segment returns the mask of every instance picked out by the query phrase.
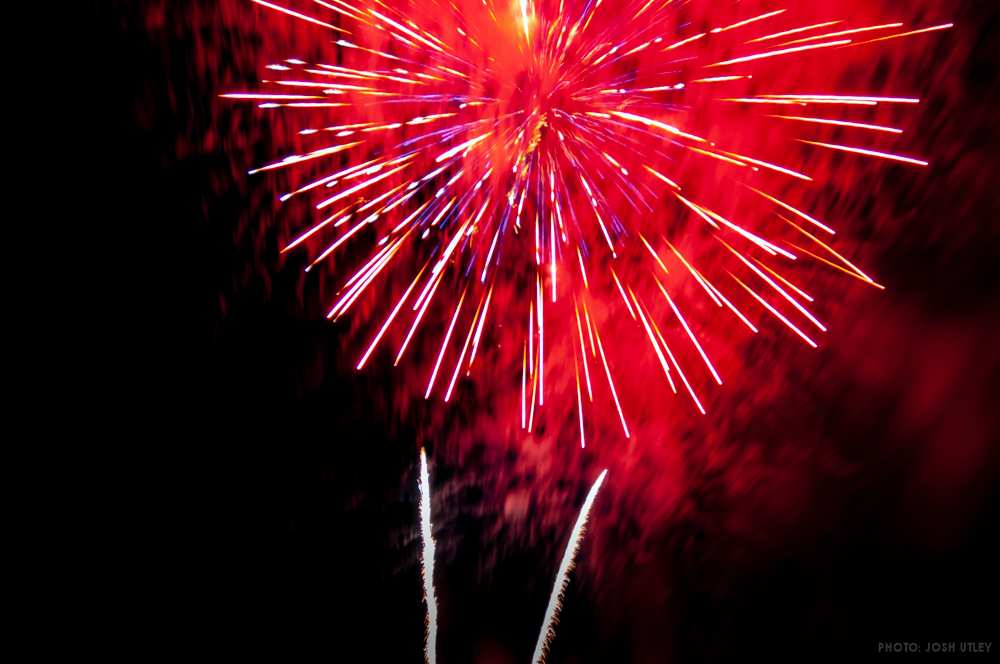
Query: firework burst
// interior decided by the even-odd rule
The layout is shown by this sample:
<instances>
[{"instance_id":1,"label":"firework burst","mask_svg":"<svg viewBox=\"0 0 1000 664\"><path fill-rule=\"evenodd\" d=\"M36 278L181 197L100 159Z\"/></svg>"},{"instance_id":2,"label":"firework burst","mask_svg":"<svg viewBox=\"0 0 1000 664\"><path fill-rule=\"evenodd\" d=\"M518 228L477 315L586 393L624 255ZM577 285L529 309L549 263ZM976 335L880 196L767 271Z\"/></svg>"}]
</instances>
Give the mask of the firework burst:
<instances>
[{"instance_id":1,"label":"firework burst","mask_svg":"<svg viewBox=\"0 0 1000 664\"><path fill-rule=\"evenodd\" d=\"M251 174L280 172L289 186L280 200L307 199L317 216L291 234L283 250L307 253L307 272L320 268L338 282L326 317L364 321L356 368L384 358L412 365L407 374L425 400L451 401L462 382L480 376L512 393L510 413L523 430L534 431L546 412L559 423L570 413L582 447L600 412L610 413L625 438L631 437L628 394L652 391L681 395L697 413L705 414L704 392L724 383L713 356L726 352L730 331L779 333L815 349L827 330L803 281L819 266L880 289L878 282L833 245L835 224L807 204L820 199L831 164L879 163L919 169L928 162L897 147L906 113L920 99L887 91L839 88L841 74L900 42L952 27L949 23L912 25L859 11L822 15L812 6L658 0L415 0L397 3L336 0L282 4L253 0L261 11L314 28L321 60L298 54L267 64L258 86L223 97L256 102L262 110L292 114L301 151L253 169Z\"/></svg>"}]
</instances>

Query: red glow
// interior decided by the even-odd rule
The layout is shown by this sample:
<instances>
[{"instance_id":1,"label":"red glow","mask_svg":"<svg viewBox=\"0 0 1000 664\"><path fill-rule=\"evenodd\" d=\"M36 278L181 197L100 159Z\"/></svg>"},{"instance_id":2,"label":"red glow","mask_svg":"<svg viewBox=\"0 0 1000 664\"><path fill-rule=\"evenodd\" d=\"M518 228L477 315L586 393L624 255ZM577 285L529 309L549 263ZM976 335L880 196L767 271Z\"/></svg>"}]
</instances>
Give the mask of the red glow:
<instances>
[{"instance_id":1,"label":"red glow","mask_svg":"<svg viewBox=\"0 0 1000 664\"><path fill-rule=\"evenodd\" d=\"M223 96L258 100L262 109L293 114L303 150L255 170L289 170L289 195L308 197L317 209L347 204L335 217L295 220L292 245L331 266L340 289L328 316L336 320L351 315L369 338L360 346L358 367L394 356L415 383L426 382L425 399L448 402L464 382L487 379L489 396L526 430L580 420L580 443L612 444L604 423L610 414L620 424L619 436L629 437L629 419L649 417L636 393L666 398L676 391L675 371L698 411L724 375L737 373L732 348L750 334L777 335L822 346L825 329L810 309L823 307L798 289L818 267L833 267L873 286L875 282L834 248L786 217L788 213L831 235L839 223L814 204L825 186L851 191L842 169L870 173L872 157L924 167L926 161L896 154L906 133L877 123L884 118L906 124L895 105L919 101L898 90L837 84L842 72L868 63L896 45L857 45L853 39L893 36L904 24L885 21L853 2L769 10L766 3L744 2L732 7L704 1L680 7L669 1L620 2L464 0L456 3L419 2L391 6L370 2L296 3L294 7L260 2L270 19L308 21L318 59L293 54L262 69L260 85ZM853 154L833 171L829 149ZM771 104L795 107L797 116L773 114ZM590 346L574 327L582 311ZM471 366L481 339L486 360ZM906 34L923 34L922 26L906 25ZM584 373L588 399L578 391ZM495 292L493 308L482 305Z\"/></svg>"}]
</instances>

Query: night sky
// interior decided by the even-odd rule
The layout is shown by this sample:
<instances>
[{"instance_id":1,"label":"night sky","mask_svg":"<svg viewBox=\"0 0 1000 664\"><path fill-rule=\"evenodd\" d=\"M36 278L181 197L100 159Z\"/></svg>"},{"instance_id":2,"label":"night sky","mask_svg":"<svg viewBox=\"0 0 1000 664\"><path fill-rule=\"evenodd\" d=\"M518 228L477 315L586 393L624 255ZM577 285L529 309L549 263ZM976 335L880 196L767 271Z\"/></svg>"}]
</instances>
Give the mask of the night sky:
<instances>
[{"instance_id":1,"label":"night sky","mask_svg":"<svg viewBox=\"0 0 1000 664\"><path fill-rule=\"evenodd\" d=\"M142 660L180 644L194 656L287 660L421 662L423 636L416 484L418 448L430 450L437 544L440 662L511 662L528 660L572 520L601 464L611 464L608 487L599 499L569 588L549 662L723 662L761 658L852 661L878 658L878 641L997 640L997 514L1000 461L1000 334L997 165L1000 42L997 4L983 0L921 3L946 9L962 47L933 71L915 142L933 163L918 174L892 167L858 210L894 220L893 231L865 237L864 262L888 288L879 293L836 281L831 328L819 356L792 348L766 367L745 360L750 376L765 372L772 389L749 407L736 379L721 424L678 425L676 440L654 455L610 460L595 452L563 476L538 459L541 447L504 442L505 433L456 415L425 428L426 408L407 405L401 374L384 362L354 373L355 346L343 353L350 329L322 318L334 287L302 279L303 258L278 256L284 218L267 187L246 177L247 168L285 154L278 129L216 97L256 72L258 49L268 49L266 29L237 30L249 2L110 2L97 41L113 63L109 118L118 131L109 168L121 193L110 213L153 229L166 256L163 266L138 273L169 285L160 324L165 340L137 348L136 362L154 368L156 415L148 424L179 441L163 450L177 465L166 503L173 536L165 544L171 585L155 613L164 636L135 645ZM456 431L454 445L438 437Z\"/></svg>"}]
</instances>

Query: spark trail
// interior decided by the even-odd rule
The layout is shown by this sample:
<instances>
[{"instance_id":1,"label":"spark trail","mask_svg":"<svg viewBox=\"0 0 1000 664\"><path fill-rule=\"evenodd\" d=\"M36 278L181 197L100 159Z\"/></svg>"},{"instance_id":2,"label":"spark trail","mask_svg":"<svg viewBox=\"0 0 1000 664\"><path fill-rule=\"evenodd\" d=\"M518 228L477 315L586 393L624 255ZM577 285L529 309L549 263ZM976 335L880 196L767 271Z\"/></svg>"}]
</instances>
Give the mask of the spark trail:
<instances>
[{"instance_id":1,"label":"spark trail","mask_svg":"<svg viewBox=\"0 0 1000 664\"><path fill-rule=\"evenodd\" d=\"M555 627L576 554L584 536L590 511L608 471L604 469L591 487L576 520L559 567L552 593L549 600L533 658L535 664L543 662L550 643L555 634ZM420 478L418 482L422 549L422 576L424 591L424 598L427 608L426 620L425 661L429 664L436 663L437 621L437 605L433 581L434 571L434 543L430 513L430 483L425 449L420 449Z\"/></svg>"},{"instance_id":2,"label":"spark trail","mask_svg":"<svg viewBox=\"0 0 1000 664\"><path fill-rule=\"evenodd\" d=\"M590 511L607 473L607 468L599 476L591 488L577 518L559 568L554 586L547 605L544 619L532 658L533 664L542 664L548 651L551 641L555 634L555 628L565 591L569 581L569 574L573 567L575 557L583 537Z\"/></svg>"},{"instance_id":3,"label":"spark trail","mask_svg":"<svg viewBox=\"0 0 1000 664\"><path fill-rule=\"evenodd\" d=\"M426 623L425 660L428 664L435 664L436 660L437 630L437 603L433 579L434 575L434 559L435 549L430 512L430 481L425 450L421 447L420 456L420 478L419 482L421 535L422 549L422 576L424 592L424 599L427 608Z\"/></svg>"}]
</instances>

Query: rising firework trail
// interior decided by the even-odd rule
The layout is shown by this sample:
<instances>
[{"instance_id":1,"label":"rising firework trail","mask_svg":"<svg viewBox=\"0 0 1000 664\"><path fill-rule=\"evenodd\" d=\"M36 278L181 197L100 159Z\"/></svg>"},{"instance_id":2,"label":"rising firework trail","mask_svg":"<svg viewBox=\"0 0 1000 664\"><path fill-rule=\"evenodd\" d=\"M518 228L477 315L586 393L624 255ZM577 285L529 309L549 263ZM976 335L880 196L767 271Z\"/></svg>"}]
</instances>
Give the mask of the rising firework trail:
<instances>
[{"instance_id":1,"label":"rising firework trail","mask_svg":"<svg viewBox=\"0 0 1000 664\"><path fill-rule=\"evenodd\" d=\"M605 468L591 487L575 523L560 564L533 656L533 663L539 664L543 661L555 632L555 627L576 554L582 541L590 511L607 473ZM426 624L425 661L431 664L436 663L437 617L436 595L433 582L434 570L434 542L430 512L430 484L425 449L420 450L420 477L419 481L422 554L422 576L425 602L427 607Z\"/></svg>"},{"instance_id":2,"label":"rising firework trail","mask_svg":"<svg viewBox=\"0 0 1000 664\"><path fill-rule=\"evenodd\" d=\"M434 575L434 557L435 549L430 512L430 483L425 450L421 447L420 456L420 477L419 481L422 554L421 553L424 597L427 609L426 618L425 661L429 664L436 664L437 619L437 604L433 579Z\"/></svg>"},{"instance_id":3,"label":"rising firework trail","mask_svg":"<svg viewBox=\"0 0 1000 664\"><path fill-rule=\"evenodd\" d=\"M833 183L849 168L872 174L875 165L920 169L929 162L896 146L908 130L906 111L921 101L909 91L871 89L870 76L858 88L838 89L847 71L873 70L887 52L932 40L952 23L910 24L850 0L824 3L824 16L812 3L722 2L715 0L314 0L253 1L258 12L300 26L315 39L281 61L265 63L257 84L222 96L256 103L264 112L280 112L297 152L251 170L283 179L282 202L305 199L317 215L288 230L282 251L305 254L306 271L331 275L337 285L326 317L363 328L355 350L358 370L374 362L407 363L408 382L423 399L451 405L465 382L480 380L509 395L509 413L529 434L547 424L576 433L584 447L603 417L631 438L637 393L679 394L696 412L707 413L706 392L724 384L717 357L746 335L778 333L817 349L826 331L818 301L804 289L815 268L830 268L875 289L883 287L830 242L837 228L817 202L838 197ZM846 192L859 199L871 190Z\"/></svg>"},{"instance_id":4,"label":"rising firework trail","mask_svg":"<svg viewBox=\"0 0 1000 664\"><path fill-rule=\"evenodd\" d=\"M607 468L599 476L591 488L582 507L575 524L561 562L556 579L546 610L543 624L537 641L532 660L534 664L541 664L544 660L555 632L555 628L565 591L569 581L569 574L573 567L575 556L578 550L584 534L589 513L599 490L607 474Z\"/></svg>"}]
</instances>

